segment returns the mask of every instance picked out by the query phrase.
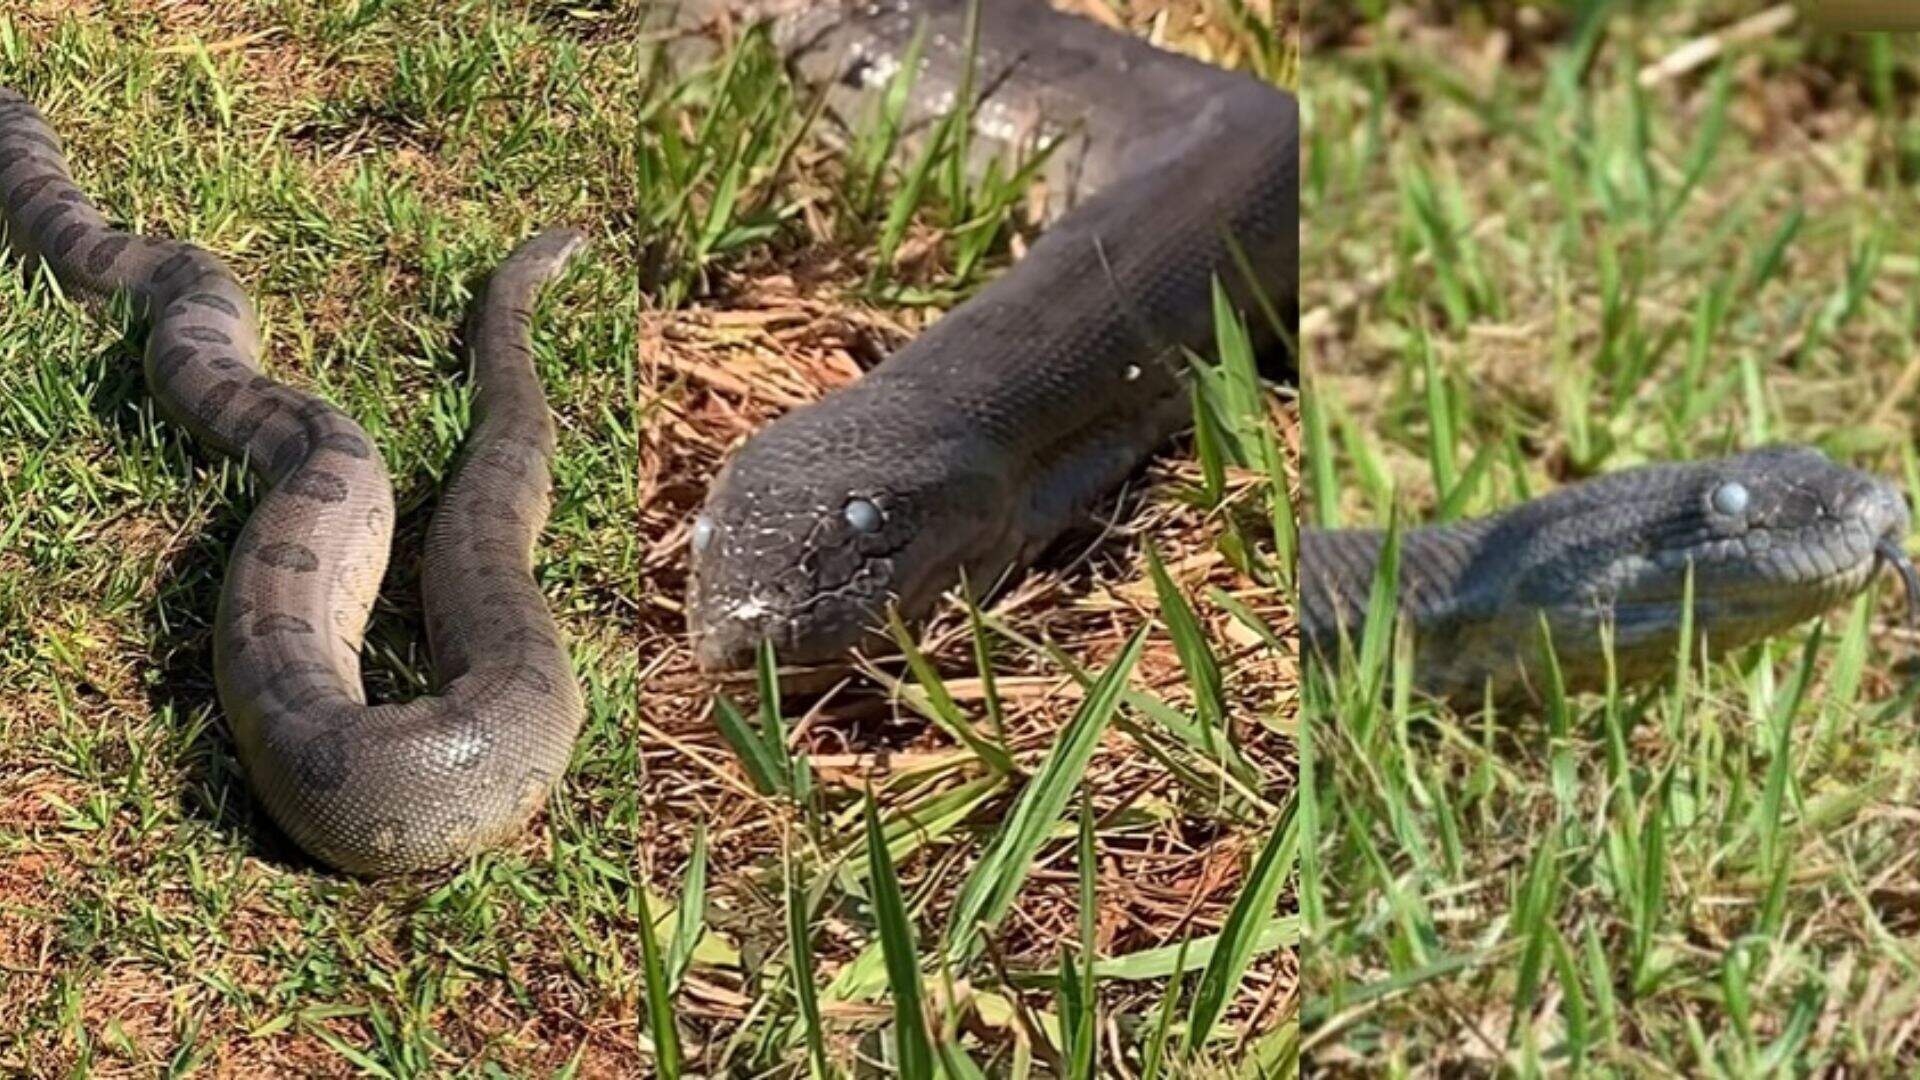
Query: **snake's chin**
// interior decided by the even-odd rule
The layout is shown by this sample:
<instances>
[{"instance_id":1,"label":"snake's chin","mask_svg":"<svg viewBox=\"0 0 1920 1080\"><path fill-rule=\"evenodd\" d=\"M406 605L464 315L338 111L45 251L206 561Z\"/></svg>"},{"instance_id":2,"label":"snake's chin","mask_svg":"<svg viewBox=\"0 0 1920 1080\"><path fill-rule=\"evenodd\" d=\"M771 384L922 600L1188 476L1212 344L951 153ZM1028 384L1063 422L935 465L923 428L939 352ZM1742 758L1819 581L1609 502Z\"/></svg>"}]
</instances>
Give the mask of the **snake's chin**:
<instances>
[{"instance_id":1,"label":"snake's chin","mask_svg":"<svg viewBox=\"0 0 1920 1080\"><path fill-rule=\"evenodd\" d=\"M711 675L753 668L763 642L770 646L780 666L808 666L841 662L857 649L887 649L889 613L896 612L902 620L914 621L939 598L939 582L924 574L905 582L904 595L887 559L869 568L873 587L810 595L799 604L767 599L766 590L746 581L740 589L701 581L697 574L689 605L689 627L696 666Z\"/></svg>"},{"instance_id":2,"label":"snake's chin","mask_svg":"<svg viewBox=\"0 0 1920 1080\"><path fill-rule=\"evenodd\" d=\"M841 657L868 637L867 621L851 615L829 620L814 616L803 629L788 615L760 607L751 597L725 611L691 620L694 658L699 669L712 675L753 668L763 642L771 645L777 662L782 665L814 665Z\"/></svg>"}]
</instances>

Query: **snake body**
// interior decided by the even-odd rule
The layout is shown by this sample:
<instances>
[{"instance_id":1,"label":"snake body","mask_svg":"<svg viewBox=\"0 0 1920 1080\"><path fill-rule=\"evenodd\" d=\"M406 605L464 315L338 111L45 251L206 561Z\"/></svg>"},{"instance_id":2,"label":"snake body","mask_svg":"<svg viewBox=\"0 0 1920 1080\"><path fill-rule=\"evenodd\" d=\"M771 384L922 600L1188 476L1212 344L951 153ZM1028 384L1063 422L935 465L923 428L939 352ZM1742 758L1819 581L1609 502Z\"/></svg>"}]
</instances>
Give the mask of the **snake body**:
<instances>
[{"instance_id":1,"label":"snake body","mask_svg":"<svg viewBox=\"0 0 1920 1080\"><path fill-rule=\"evenodd\" d=\"M148 388L162 410L207 446L243 461L267 488L233 544L213 630L215 682L250 784L277 824L309 854L344 871L374 875L449 863L520 829L564 770L583 715L582 698L554 621L530 572L532 546L546 516L555 433L531 360L529 326L533 297L583 240L570 230L545 233L521 245L495 272L470 311L467 340L476 387L473 430L429 530L422 574L427 627L439 694L403 703L368 705L360 678L359 648L387 559L394 517L391 485L375 445L357 423L324 399L265 377L254 306L235 276L217 257L191 244L134 235L111 227L73 182L56 136L39 112L17 93L0 89L0 198L9 248L46 266L66 289L96 300L125 297L147 326L144 367Z\"/></svg>"},{"instance_id":2,"label":"snake body","mask_svg":"<svg viewBox=\"0 0 1920 1080\"><path fill-rule=\"evenodd\" d=\"M1649 465L1573 485L1492 516L1409 531L1400 538L1396 608L1414 633L1413 683L1418 690L1462 704L1539 696L1548 678L1540 628L1543 618L1568 691L1603 688L1608 672L1603 627L1611 628L1614 676L1622 685L1673 669L1690 573L1694 625L1708 654L1723 653L1810 619L1864 588L1882 563L1902 574L1911 603L1920 603L1920 585L1902 548L1910 514L1900 489L1873 475L1837 465L1816 450L1783 445L1716 460ZM1377 530L1306 530L1300 547L1301 629L1304 651L1337 664L1360 639L1386 535Z\"/></svg>"},{"instance_id":3,"label":"snake body","mask_svg":"<svg viewBox=\"0 0 1920 1080\"><path fill-rule=\"evenodd\" d=\"M710 671L749 665L760 641L770 641L783 662L827 661L862 641L892 604L911 619L962 577L984 589L1033 560L1191 418L1184 350L1209 351L1213 338L1212 285L1218 277L1245 311L1290 312L1296 300L1299 111L1293 96L1255 79L1169 53L1089 21L1056 13L1040 0L983 0L978 5L974 123L984 143L1001 146L1057 140L1046 170L1051 201L1064 212L1010 270L855 383L771 423L739 449L718 477L692 530L693 572L688 614L698 662ZM921 60L905 119L919 123L954 107L970 55L966 0L797 4L773 0L755 6L773 19L774 37L802 77L830 86L829 102L857 103L880 91L919 38Z\"/></svg>"}]
</instances>

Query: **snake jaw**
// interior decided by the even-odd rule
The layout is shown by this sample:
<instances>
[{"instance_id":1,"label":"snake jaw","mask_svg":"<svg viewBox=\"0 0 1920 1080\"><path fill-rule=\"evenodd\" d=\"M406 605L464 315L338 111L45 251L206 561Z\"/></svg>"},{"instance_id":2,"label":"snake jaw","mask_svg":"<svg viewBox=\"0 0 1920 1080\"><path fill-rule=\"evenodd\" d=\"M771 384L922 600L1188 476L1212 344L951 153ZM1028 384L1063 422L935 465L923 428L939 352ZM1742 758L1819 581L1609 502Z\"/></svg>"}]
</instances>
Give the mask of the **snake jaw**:
<instances>
[{"instance_id":1,"label":"snake jaw","mask_svg":"<svg viewBox=\"0 0 1920 1080\"><path fill-rule=\"evenodd\" d=\"M1901 578L1907 602L1907 622L1910 629L1920 630L1920 574L1898 540L1891 536L1885 536L1877 542L1874 549L1877 561L1893 569Z\"/></svg>"}]
</instances>

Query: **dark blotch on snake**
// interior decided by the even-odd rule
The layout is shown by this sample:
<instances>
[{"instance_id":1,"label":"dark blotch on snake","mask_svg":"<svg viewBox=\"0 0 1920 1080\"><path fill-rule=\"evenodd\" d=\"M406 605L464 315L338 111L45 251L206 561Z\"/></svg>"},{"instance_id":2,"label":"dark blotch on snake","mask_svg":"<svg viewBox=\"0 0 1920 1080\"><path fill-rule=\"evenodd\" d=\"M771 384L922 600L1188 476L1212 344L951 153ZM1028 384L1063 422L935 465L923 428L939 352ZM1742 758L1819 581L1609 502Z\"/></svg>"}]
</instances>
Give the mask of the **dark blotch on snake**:
<instances>
[{"instance_id":1,"label":"dark blotch on snake","mask_svg":"<svg viewBox=\"0 0 1920 1080\"><path fill-rule=\"evenodd\" d=\"M48 174L31 178L16 185L8 199L8 206L17 213L48 184L60 179L57 174Z\"/></svg>"},{"instance_id":2,"label":"dark blotch on snake","mask_svg":"<svg viewBox=\"0 0 1920 1080\"><path fill-rule=\"evenodd\" d=\"M163 284L179 274L192 261L193 257L190 251L182 250L156 266L150 277L150 282L155 285Z\"/></svg>"},{"instance_id":3,"label":"dark blotch on snake","mask_svg":"<svg viewBox=\"0 0 1920 1080\"><path fill-rule=\"evenodd\" d=\"M349 489L346 481L337 475L319 470L308 470L297 474L286 481L282 487L288 494L325 504L335 504L343 501L348 497Z\"/></svg>"},{"instance_id":4,"label":"dark blotch on snake","mask_svg":"<svg viewBox=\"0 0 1920 1080\"><path fill-rule=\"evenodd\" d=\"M249 442L257 432L280 408L280 402L270 396L255 401L234 425L231 435L237 443ZM214 361L213 367L219 367L223 359ZM238 361L228 361L236 365Z\"/></svg>"},{"instance_id":5,"label":"dark blotch on snake","mask_svg":"<svg viewBox=\"0 0 1920 1080\"><path fill-rule=\"evenodd\" d=\"M260 546L254 553L256 558L267 565L300 573L312 572L318 568L319 561L313 550L301 544L289 542L275 542Z\"/></svg>"},{"instance_id":6,"label":"dark blotch on snake","mask_svg":"<svg viewBox=\"0 0 1920 1080\"><path fill-rule=\"evenodd\" d=\"M536 644L548 647L557 647L558 644L553 637L539 628L528 626L523 626L511 630L504 636L504 640L511 643Z\"/></svg>"},{"instance_id":7,"label":"dark blotch on snake","mask_svg":"<svg viewBox=\"0 0 1920 1080\"><path fill-rule=\"evenodd\" d=\"M309 448L309 440L305 432L295 431L283 439L272 451L269 460L270 471L275 474L283 474L308 456Z\"/></svg>"},{"instance_id":8,"label":"dark blotch on snake","mask_svg":"<svg viewBox=\"0 0 1920 1080\"><path fill-rule=\"evenodd\" d=\"M283 613L268 613L255 618L252 623L252 633L257 636L281 633L310 634L314 631L311 623L297 616Z\"/></svg>"},{"instance_id":9,"label":"dark blotch on snake","mask_svg":"<svg viewBox=\"0 0 1920 1080\"><path fill-rule=\"evenodd\" d=\"M513 682L542 695L550 695L554 689L552 681L545 673L530 665L520 664L510 669L510 676Z\"/></svg>"},{"instance_id":10,"label":"dark blotch on snake","mask_svg":"<svg viewBox=\"0 0 1920 1080\"><path fill-rule=\"evenodd\" d=\"M86 265L88 272L96 276L104 274L132 241L130 237L123 235L113 235L100 243L89 253Z\"/></svg>"},{"instance_id":11,"label":"dark blotch on snake","mask_svg":"<svg viewBox=\"0 0 1920 1080\"><path fill-rule=\"evenodd\" d=\"M308 660L290 662L275 670L266 680L266 687L277 696L284 696L294 691L305 690L331 681L334 672L325 664L317 661Z\"/></svg>"},{"instance_id":12,"label":"dark blotch on snake","mask_svg":"<svg viewBox=\"0 0 1920 1080\"><path fill-rule=\"evenodd\" d=\"M170 379L175 372L193 358L197 351L192 345L177 345L160 354L154 361L154 374L161 382Z\"/></svg>"},{"instance_id":13,"label":"dark blotch on snake","mask_svg":"<svg viewBox=\"0 0 1920 1080\"><path fill-rule=\"evenodd\" d=\"M58 153L60 149L60 145L56 137L47 132L33 129L26 129L17 131L10 130L0 134L0 138L11 139L36 144Z\"/></svg>"},{"instance_id":14,"label":"dark blotch on snake","mask_svg":"<svg viewBox=\"0 0 1920 1080\"><path fill-rule=\"evenodd\" d=\"M342 691L337 684L328 681L304 684L280 701L287 710L294 712L303 712L322 702L333 702L352 706L352 699ZM330 724L330 729L335 732L350 730L358 726L354 719L358 714L353 708L338 710L338 719Z\"/></svg>"},{"instance_id":15,"label":"dark blotch on snake","mask_svg":"<svg viewBox=\"0 0 1920 1080\"><path fill-rule=\"evenodd\" d=\"M519 524L522 520L519 513L510 505L502 499L484 498L474 500L471 504L472 511L477 515L495 520Z\"/></svg>"},{"instance_id":16,"label":"dark blotch on snake","mask_svg":"<svg viewBox=\"0 0 1920 1080\"><path fill-rule=\"evenodd\" d=\"M215 310L232 317L239 317L240 311L238 307L228 300L215 294L205 293L196 293L185 298L185 302Z\"/></svg>"},{"instance_id":17,"label":"dark blotch on snake","mask_svg":"<svg viewBox=\"0 0 1920 1080\"><path fill-rule=\"evenodd\" d=\"M59 220L73 212L73 206L64 203L55 202L44 209L34 221L31 227L31 231L37 233L43 233Z\"/></svg>"},{"instance_id":18,"label":"dark blotch on snake","mask_svg":"<svg viewBox=\"0 0 1920 1080\"><path fill-rule=\"evenodd\" d=\"M498 470L515 478L524 477L529 471L528 450L508 443L488 448L485 452L476 459L476 463Z\"/></svg>"},{"instance_id":19,"label":"dark blotch on snake","mask_svg":"<svg viewBox=\"0 0 1920 1080\"><path fill-rule=\"evenodd\" d=\"M180 329L179 335L187 339L199 342L217 344L231 344L232 340L229 335L215 328L200 326L188 326Z\"/></svg>"},{"instance_id":20,"label":"dark blotch on snake","mask_svg":"<svg viewBox=\"0 0 1920 1080\"><path fill-rule=\"evenodd\" d=\"M370 457L371 451L364 440L352 433L343 431L326 434L319 442L321 448L338 452L354 458L364 460Z\"/></svg>"},{"instance_id":21,"label":"dark blotch on snake","mask_svg":"<svg viewBox=\"0 0 1920 1080\"><path fill-rule=\"evenodd\" d=\"M501 539L482 535L471 538L467 549L476 556L483 558L513 560L517 554L514 544Z\"/></svg>"},{"instance_id":22,"label":"dark blotch on snake","mask_svg":"<svg viewBox=\"0 0 1920 1080\"><path fill-rule=\"evenodd\" d=\"M333 422L337 416L337 410L319 399L306 395L301 395L298 399L298 404L294 411L296 415L319 426Z\"/></svg>"},{"instance_id":23,"label":"dark blotch on snake","mask_svg":"<svg viewBox=\"0 0 1920 1080\"><path fill-rule=\"evenodd\" d=\"M238 381L230 380L219 383L209 390L194 406L194 413L204 423L211 425L225 410L242 388L242 384Z\"/></svg>"},{"instance_id":24,"label":"dark blotch on snake","mask_svg":"<svg viewBox=\"0 0 1920 1080\"><path fill-rule=\"evenodd\" d=\"M72 222L67 225L54 240L51 246L54 253L64 257L78 241L79 237L87 231L87 225L82 222Z\"/></svg>"},{"instance_id":25,"label":"dark blotch on snake","mask_svg":"<svg viewBox=\"0 0 1920 1080\"><path fill-rule=\"evenodd\" d=\"M342 731L329 731L316 736L303 747L293 767L303 785L318 791L332 791L338 789L346 779L348 768L348 753Z\"/></svg>"}]
</instances>

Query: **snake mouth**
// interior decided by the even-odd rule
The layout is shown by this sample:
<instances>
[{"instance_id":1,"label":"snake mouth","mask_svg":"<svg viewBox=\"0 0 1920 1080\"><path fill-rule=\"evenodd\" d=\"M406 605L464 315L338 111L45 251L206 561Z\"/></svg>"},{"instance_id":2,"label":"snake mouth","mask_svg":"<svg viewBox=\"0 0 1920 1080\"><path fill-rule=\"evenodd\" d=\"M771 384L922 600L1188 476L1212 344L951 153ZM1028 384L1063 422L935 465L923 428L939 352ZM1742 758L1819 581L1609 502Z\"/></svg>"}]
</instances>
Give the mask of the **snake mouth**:
<instances>
[{"instance_id":1,"label":"snake mouth","mask_svg":"<svg viewBox=\"0 0 1920 1080\"><path fill-rule=\"evenodd\" d=\"M1874 551L1876 561L1893 569L1901 578L1907 603L1907 623L1910 629L1920 629L1920 574L1900 543L1894 537L1883 537L1875 544Z\"/></svg>"}]
</instances>

